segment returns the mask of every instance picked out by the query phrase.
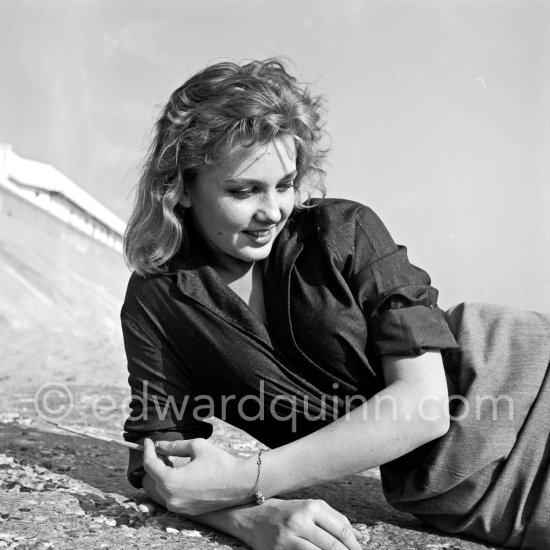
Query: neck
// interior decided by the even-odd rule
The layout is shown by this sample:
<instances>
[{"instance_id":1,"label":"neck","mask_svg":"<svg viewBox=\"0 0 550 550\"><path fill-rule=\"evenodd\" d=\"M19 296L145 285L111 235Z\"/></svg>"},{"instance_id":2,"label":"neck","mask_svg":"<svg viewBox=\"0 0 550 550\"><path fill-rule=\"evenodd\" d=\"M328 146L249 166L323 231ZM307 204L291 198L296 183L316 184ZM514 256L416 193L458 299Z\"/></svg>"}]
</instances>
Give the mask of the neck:
<instances>
[{"instance_id":1,"label":"neck","mask_svg":"<svg viewBox=\"0 0 550 550\"><path fill-rule=\"evenodd\" d=\"M235 261L221 262L218 259L210 264L227 284L230 284L236 281L247 277L252 274L255 264L254 262L247 262L236 260Z\"/></svg>"}]
</instances>

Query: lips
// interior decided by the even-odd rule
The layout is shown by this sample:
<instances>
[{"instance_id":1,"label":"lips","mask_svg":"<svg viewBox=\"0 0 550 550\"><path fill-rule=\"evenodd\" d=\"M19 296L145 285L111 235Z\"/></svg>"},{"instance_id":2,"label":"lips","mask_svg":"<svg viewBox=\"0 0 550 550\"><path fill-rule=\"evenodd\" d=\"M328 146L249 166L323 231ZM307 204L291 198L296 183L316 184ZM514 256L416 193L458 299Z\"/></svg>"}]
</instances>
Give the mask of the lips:
<instances>
[{"instance_id":1,"label":"lips","mask_svg":"<svg viewBox=\"0 0 550 550\"><path fill-rule=\"evenodd\" d=\"M246 230L244 230L244 232L250 234L259 236L263 236L271 234L271 233L276 227L276 225L274 225L267 227L263 227Z\"/></svg>"},{"instance_id":2,"label":"lips","mask_svg":"<svg viewBox=\"0 0 550 550\"><path fill-rule=\"evenodd\" d=\"M268 229L246 230L242 232L251 239L255 243L259 245L267 244L271 239L274 227Z\"/></svg>"},{"instance_id":3,"label":"lips","mask_svg":"<svg viewBox=\"0 0 550 550\"><path fill-rule=\"evenodd\" d=\"M249 230L243 231L246 233L252 236L257 237L265 237L270 235L271 233L271 229L267 229L263 230Z\"/></svg>"}]
</instances>

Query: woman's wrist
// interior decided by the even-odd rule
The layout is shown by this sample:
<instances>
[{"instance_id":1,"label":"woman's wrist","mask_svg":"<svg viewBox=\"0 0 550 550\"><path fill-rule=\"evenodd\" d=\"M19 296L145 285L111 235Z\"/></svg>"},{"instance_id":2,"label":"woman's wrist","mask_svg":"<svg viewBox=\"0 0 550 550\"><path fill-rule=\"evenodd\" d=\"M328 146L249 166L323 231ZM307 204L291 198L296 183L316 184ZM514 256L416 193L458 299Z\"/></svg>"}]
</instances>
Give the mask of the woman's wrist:
<instances>
[{"instance_id":1,"label":"woman's wrist","mask_svg":"<svg viewBox=\"0 0 550 550\"><path fill-rule=\"evenodd\" d=\"M259 490L263 493L261 482L262 480L262 466L258 464L259 453L255 454L238 461L237 469L234 473L233 479L239 480L238 492L239 496L234 505L239 505L257 503L255 492Z\"/></svg>"},{"instance_id":2,"label":"woman's wrist","mask_svg":"<svg viewBox=\"0 0 550 550\"><path fill-rule=\"evenodd\" d=\"M258 508L256 505L248 504L231 508L227 508L194 516L191 519L205 525L216 529L238 539L242 542L250 546L256 531Z\"/></svg>"}]
</instances>

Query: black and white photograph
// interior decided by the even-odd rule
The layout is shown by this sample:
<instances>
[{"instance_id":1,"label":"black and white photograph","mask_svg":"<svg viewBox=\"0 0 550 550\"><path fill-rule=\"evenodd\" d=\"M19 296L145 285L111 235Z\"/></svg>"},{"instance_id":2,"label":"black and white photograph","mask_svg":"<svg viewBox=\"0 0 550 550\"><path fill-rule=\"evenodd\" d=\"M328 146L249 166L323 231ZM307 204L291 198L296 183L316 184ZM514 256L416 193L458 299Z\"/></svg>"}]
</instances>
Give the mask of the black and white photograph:
<instances>
[{"instance_id":1,"label":"black and white photograph","mask_svg":"<svg viewBox=\"0 0 550 550\"><path fill-rule=\"evenodd\" d=\"M550 2L533 0L0 0L0 550L250 549L255 550L549 550L550 539Z\"/></svg>"}]
</instances>

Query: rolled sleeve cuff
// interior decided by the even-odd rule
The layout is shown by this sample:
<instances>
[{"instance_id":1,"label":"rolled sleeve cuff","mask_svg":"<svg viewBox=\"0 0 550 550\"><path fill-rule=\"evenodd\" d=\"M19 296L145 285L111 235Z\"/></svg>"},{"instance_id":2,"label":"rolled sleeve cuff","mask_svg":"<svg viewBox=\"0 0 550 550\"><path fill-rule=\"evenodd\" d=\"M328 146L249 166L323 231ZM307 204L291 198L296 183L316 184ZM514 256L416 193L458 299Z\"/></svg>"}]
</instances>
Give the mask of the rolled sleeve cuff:
<instances>
[{"instance_id":1,"label":"rolled sleeve cuff","mask_svg":"<svg viewBox=\"0 0 550 550\"><path fill-rule=\"evenodd\" d=\"M395 355L400 356L419 355L431 349L449 349L459 347L445 320L443 311L435 305L429 306L417 305L403 308L385 310L370 318L368 323L370 340L373 352L379 355Z\"/></svg>"}]
</instances>

